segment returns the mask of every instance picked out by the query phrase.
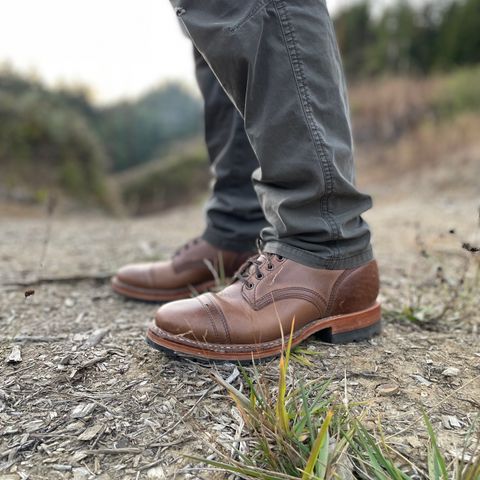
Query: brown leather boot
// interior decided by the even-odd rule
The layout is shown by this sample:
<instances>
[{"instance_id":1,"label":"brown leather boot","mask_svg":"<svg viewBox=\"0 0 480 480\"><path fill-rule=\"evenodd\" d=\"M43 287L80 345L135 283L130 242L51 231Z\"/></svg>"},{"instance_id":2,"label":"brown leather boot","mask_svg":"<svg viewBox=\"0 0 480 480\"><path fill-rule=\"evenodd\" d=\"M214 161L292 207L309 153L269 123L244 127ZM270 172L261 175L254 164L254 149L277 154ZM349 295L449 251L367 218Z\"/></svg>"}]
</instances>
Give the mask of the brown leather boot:
<instances>
[{"instance_id":1,"label":"brown leather boot","mask_svg":"<svg viewBox=\"0 0 480 480\"><path fill-rule=\"evenodd\" d=\"M320 333L323 340L334 343L342 343L367 339L381 331L381 308L376 301L379 289L378 269L375 260L352 270L327 270L311 268L273 254L262 254L256 259L252 257L237 276L237 280L218 294L208 293L195 298L174 302L161 307L147 333L147 342L155 348L170 350L182 355L208 359L245 361L281 354L283 344L287 342L294 317L293 347L297 345L315 333ZM282 343L282 332L285 338Z\"/></svg>"},{"instance_id":2,"label":"brown leather boot","mask_svg":"<svg viewBox=\"0 0 480 480\"><path fill-rule=\"evenodd\" d=\"M216 274L221 280L223 276L227 281L254 252L245 252L241 253L221 250L213 246L201 238L195 238L178 250L170 260L150 263L131 264L120 269L112 279L112 287L114 291L128 297L140 300L164 302L191 297L193 294L205 292L215 287L217 282Z\"/></svg>"}]
</instances>

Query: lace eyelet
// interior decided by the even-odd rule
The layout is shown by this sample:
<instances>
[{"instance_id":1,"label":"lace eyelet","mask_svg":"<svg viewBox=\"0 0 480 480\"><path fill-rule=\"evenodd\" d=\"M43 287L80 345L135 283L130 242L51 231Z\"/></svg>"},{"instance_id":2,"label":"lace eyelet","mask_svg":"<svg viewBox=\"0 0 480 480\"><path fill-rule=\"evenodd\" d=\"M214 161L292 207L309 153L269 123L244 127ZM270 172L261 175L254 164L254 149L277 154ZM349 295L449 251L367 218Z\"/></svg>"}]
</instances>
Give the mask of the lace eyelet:
<instances>
[{"instance_id":1,"label":"lace eyelet","mask_svg":"<svg viewBox=\"0 0 480 480\"><path fill-rule=\"evenodd\" d=\"M285 259L286 258L280 255L276 255L277 259L279 262L283 262Z\"/></svg>"},{"instance_id":2,"label":"lace eyelet","mask_svg":"<svg viewBox=\"0 0 480 480\"><path fill-rule=\"evenodd\" d=\"M272 271L274 268L273 264L268 264L267 266L267 270Z\"/></svg>"},{"instance_id":3,"label":"lace eyelet","mask_svg":"<svg viewBox=\"0 0 480 480\"><path fill-rule=\"evenodd\" d=\"M258 274L255 276L257 280L260 280L264 278L264 275L262 274L258 275Z\"/></svg>"},{"instance_id":4,"label":"lace eyelet","mask_svg":"<svg viewBox=\"0 0 480 480\"><path fill-rule=\"evenodd\" d=\"M254 285L253 283L249 283L245 285L245 287L248 291L249 290L253 289Z\"/></svg>"}]
</instances>

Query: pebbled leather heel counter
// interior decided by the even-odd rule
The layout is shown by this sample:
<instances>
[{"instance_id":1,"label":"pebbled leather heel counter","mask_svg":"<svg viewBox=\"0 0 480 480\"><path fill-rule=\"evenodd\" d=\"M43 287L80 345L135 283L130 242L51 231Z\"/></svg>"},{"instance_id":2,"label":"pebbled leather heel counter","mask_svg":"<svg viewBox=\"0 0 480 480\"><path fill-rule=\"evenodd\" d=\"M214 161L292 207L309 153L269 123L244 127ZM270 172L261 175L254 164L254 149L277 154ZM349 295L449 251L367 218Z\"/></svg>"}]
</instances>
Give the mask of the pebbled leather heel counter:
<instances>
[{"instance_id":1,"label":"pebbled leather heel counter","mask_svg":"<svg viewBox=\"0 0 480 480\"><path fill-rule=\"evenodd\" d=\"M379 274L377 262L373 260L362 266L352 270L346 270L342 276L338 279L337 283L333 289L331 299L329 311L330 316L351 313L366 309L372 306L375 302L379 293Z\"/></svg>"}]
</instances>

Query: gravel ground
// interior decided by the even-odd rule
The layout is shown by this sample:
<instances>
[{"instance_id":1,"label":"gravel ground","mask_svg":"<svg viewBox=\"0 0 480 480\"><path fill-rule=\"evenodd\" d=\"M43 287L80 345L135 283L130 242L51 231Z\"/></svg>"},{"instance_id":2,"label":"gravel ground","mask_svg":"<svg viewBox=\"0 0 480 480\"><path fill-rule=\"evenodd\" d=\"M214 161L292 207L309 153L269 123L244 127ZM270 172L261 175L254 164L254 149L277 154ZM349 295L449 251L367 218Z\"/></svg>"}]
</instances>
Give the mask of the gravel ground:
<instances>
[{"instance_id":1,"label":"gravel ground","mask_svg":"<svg viewBox=\"0 0 480 480\"><path fill-rule=\"evenodd\" d=\"M124 300L111 292L107 277L124 262L167 256L178 245L200 231L202 224L201 208L193 205L153 218L117 220L99 216L20 214L10 208L0 209L0 459L0 479L229 478L220 473L198 472L186 455L210 456L212 444L228 450L236 439L247 435L232 403L210 375L213 370L237 387L241 382L235 364L208 365L172 358L147 348L143 334L156 305ZM319 354L312 357L315 367L292 363L297 378L332 380L331 389L343 394L346 385L351 400L367 400L367 422L382 418L386 435L401 449L421 458L427 433L422 425L420 405L428 412L446 450L453 455L480 408L480 359L478 297L464 288L471 281L465 265L479 260L460 246L465 242L478 243L478 191L454 191L441 195L434 189L404 189L399 182L376 193L376 208L367 215L375 233L374 244L382 270L385 331L381 337L357 345L331 346L312 340L306 346ZM261 365L259 369L274 380L277 368L275 363ZM417 322L407 321L404 306L415 306ZM439 320L421 323L439 312ZM36 290L26 299L26 290Z\"/></svg>"}]
</instances>

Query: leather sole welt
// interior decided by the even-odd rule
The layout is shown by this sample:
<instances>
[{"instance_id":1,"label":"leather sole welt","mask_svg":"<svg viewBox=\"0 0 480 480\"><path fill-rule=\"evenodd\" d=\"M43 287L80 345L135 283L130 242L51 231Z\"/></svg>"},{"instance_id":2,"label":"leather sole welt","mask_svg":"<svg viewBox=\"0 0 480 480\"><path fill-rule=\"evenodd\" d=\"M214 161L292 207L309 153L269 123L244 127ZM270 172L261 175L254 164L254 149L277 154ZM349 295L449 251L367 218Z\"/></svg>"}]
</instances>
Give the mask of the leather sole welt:
<instances>
[{"instance_id":1,"label":"leather sole welt","mask_svg":"<svg viewBox=\"0 0 480 480\"><path fill-rule=\"evenodd\" d=\"M142 288L127 284L120 281L116 276L112 278L111 283L112 289L117 293L132 299L153 302L166 302L188 298L208 291L214 289L216 285L214 280L180 289L173 289L169 290Z\"/></svg>"},{"instance_id":2,"label":"leather sole welt","mask_svg":"<svg viewBox=\"0 0 480 480\"><path fill-rule=\"evenodd\" d=\"M199 342L182 336L174 335L162 330L152 323L147 332L147 343L155 349L172 352L178 355L210 360L235 361L246 362L257 359L272 357L279 355L283 350L288 338L268 342L255 344L215 344L204 342ZM292 347L297 346L311 336L317 334L321 340L330 343L346 343L366 340L381 332L381 305L377 303L368 309L349 314L329 317L314 321L293 334Z\"/></svg>"}]
</instances>

